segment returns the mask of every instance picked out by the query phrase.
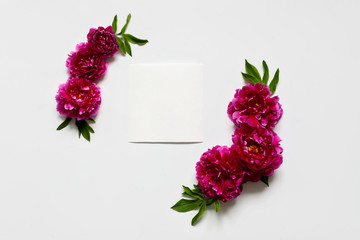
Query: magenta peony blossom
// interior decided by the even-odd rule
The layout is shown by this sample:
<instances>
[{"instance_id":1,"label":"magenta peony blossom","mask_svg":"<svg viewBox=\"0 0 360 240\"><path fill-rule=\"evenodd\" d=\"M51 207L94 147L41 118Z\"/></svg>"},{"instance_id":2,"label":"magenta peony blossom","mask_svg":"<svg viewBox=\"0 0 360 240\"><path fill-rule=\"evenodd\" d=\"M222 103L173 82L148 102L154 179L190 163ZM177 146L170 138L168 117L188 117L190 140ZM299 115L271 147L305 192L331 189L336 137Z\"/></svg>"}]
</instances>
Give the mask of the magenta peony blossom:
<instances>
[{"instance_id":1,"label":"magenta peony blossom","mask_svg":"<svg viewBox=\"0 0 360 240\"><path fill-rule=\"evenodd\" d=\"M113 55L117 52L119 47L116 39L115 35L111 26L106 27L108 28L100 27L96 29L95 28L91 28L87 36L89 46L93 51L98 53L104 56L105 57L109 57Z\"/></svg>"},{"instance_id":2,"label":"magenta peony blossom","mask_svg":"<svg viewBox=\"0 0 360 240\"><path fill-rule=\"evenodd\" d=\"M270 129L274 128L276 123L279 121L283 113L283 111L279 102L279 98L277 96L271 97L271 93L268 86L261 84L257 83L253 85L249 84L245 85L242 89L237 89L233 100L229 103L227 112L229 117L233 121L236 126L240 127L244 122L253 127L260 125Z\"/></svg>"},{"instance_id":3,"label":"magenta peony blossom","mask_svg":"<svg viewBox=\"0 0 360 240\"><path fill-rule=\"evenodd\" d=\"M107 68L107 64L102 55L100 55L91 51L86 43L81 43L76 46L76 51L70 53L68 58L66 62L66 66L68 69L71 77L84 78L93 81L99 80L98 79L105 74Z\"/></svg>"},{"instance_id":4,"label":"magenta peony blossom","mask_svg":"<svg viewBox=\"0 0 360 240\"><path fill-rule=\"evenodd\" d=\"M250 181L260 181L261 175L266 176L272 176L275 169L279 168L282 163L282 149L279 143L281 141L277 134L273 131L259 126L257 127L252 127L246 124L244 124L236 129L232 138L233 142L231 149L232 153L246 174L244 179Z\"/></svg>"},{"instance_id":5,"label":"magenta peony blossom","mask_svg":"<svg viewBox=\"0 0 360 240\"><path fill-rule=\"evenodd\" d=\"M200 188L207 198L221 200L225 202L235 198L240 195L242 187L241 184L244 174L235 158L231 154L231 152L229 148L225 146L216 146L210 149L202 155L200 161L196 165L197 176L198 184Z\"/></svg>"},{"instance_id":6,"label":"magenta peony blossom","mask_svg":"<svg viewBox=\"0 0 360 240\"><path fill-rule=\"evenodd\" d=\"M100 88L96 86L96 84L88 80L79 78L71 78L64 84L60 84L58 92L56 96L57 106L57 111L62 115L79 120L87 119L97 114L101 103Z\"/></svg>"}]
</instances>

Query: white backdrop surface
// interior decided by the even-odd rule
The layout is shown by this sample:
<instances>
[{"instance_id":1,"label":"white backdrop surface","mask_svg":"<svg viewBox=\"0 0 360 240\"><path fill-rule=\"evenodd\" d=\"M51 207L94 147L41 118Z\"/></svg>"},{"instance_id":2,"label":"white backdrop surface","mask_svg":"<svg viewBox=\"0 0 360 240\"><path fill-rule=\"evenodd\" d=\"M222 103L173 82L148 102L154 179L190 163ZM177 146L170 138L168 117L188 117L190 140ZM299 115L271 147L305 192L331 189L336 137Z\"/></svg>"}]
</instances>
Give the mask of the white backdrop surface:
<instances>
[{"instance_id":1,"label":"white backdrop surface","mask_svg":"<svg viewBox=\"0 0 360 240\"><path fill-rule=\"evenodd\" d=\"M166 0L146 1L89 1L36 1L0 0L0 7L0 101L1 105L0 130L0 240L26 240L166 239L360 239L360 169L359 144L360 127L359 88L360 46L359 21L360 1L341 1L279 1L170 1ZM195 212L181 214L169 209L181 196L181 185L195 184L195 165L203 152L215 145L230 145L233 125L226 115L227 105L236 90L244 85L240 72L244 70L244 58L260 67L262 59L268 62L271 73L280 67L280 80L277 91L284 109L284 116L275 129L282 139L284 162L271 179L269 189L261 183L247 183L240 197L222 206L219 214L210 209L196 227L191 227L190 222ZM196 144L134 144L127 141L127 107L128 67L130 63L147 63L152 62L199 62L204 64L205 84L204 95L204 142ZM129 12L133 15L127 32L149 40L147 45L133 48L133 58L117 55L109 65L105 78L99 84L102 90L102 105L94 126L96 132L92 137L91 143L77 137L77 129L69 127L59 132L55 130L62 120L56 110L55 96L59 84L67 80L65 63L68 53L74 50L76 44L86 40L86 35L90 27L110 25L114 15L118 14L120 26Z\"/></svg>"}]
</instances>

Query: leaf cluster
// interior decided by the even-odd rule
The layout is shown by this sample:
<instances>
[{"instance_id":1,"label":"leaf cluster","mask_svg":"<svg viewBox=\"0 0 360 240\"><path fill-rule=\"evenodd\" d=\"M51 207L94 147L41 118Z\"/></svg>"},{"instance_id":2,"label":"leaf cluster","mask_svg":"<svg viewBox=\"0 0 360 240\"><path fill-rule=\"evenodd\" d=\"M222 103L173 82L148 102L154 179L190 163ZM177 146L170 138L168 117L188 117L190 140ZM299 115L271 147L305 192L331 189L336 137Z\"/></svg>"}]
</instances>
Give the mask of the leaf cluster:
<instances>
[{"instance_id":1,"label":"leaf cluster","mask_svg":"<svg viewBox=\"0 0 360 240\"><path fill-rule=\"evenodd\" d=\"M88 141L90 142L90 134L95 132L94 131L92 127L91 127L87 121L91 122L89 123L94 123L96 122L92 119L91 118L87 119L79 120L75 119L75 123L78 129L79 133L79 138L82 136ZM71 123L72 118L68 117L58 126L57 130L61 130L69 125L70 121Z\"/></svg>"},{"instance_id":2,"label":"leaf cluster","mask_svg":"<svg viewBox=\"0 0 360 240\"><path fill-rule=\"evenodd\" d=\"M126 33L127 28L131 18L131 14L128 14L125 25L122 28L119 33L115 33L117 32L117 15L115 15L115 16L112 23L113 33L114 31L115 35L119 48L124 55L128 54L132 57L132 52L130 43L133 44L141 45L145 45L149 41L147 40L138 38L130 34Z\"/></svg>"},{"instance_id":3,"label":"leaf cluster","mask_svg":"<svg viewBox=\"0 0 360 240\"><path fill-rule=\"evenodd\" d=\"M257 68L246 60L245 61L245 67L246 73L242 73L243 78L247 81L252 84L258 83L263 84L267 86L268 85L269 75L269 69L267 64L264 60L262 63L264 71L262 78ZM279 69L277 69L277 70L274 75L274 76L269 85L269 88L272 94L274 94L276 90L277 85L279 81Z\"/></svg>"},{"instance_id":4,"label":"leaf cluster","mask_svg":"<svg viewBox=\"0 0 360 240\"><path fill-rule=\"evenodd\" d=\"M190 189L189 187L183 186L183 188L184 192L182 194L187 198L183 198L180 200L173 206L171 208L176 211L181 212L186 212L191 211L197 209L199 209L198 213L193 217L191 224L195 225L206 211L207 206L214 204L217 213L220 209L220 204L218 200L206 198L205 196L200 189L198 185L194 185L194 189Z\"/></svg>"}]
</instances>

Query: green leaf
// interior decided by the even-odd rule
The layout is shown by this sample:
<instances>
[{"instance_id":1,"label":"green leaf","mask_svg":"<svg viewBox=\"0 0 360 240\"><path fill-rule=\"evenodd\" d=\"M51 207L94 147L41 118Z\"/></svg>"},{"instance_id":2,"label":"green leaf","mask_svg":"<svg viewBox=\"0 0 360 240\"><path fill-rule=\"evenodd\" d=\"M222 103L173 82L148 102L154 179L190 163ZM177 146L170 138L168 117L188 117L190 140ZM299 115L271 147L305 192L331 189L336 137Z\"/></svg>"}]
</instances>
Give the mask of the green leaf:
<instances>
[{"instance_id":1,"label":"green leaf","mask_svg":"<svg viewBox=\"0 0 360 240\"><path fill-rule=\"evenodd\" d=\"M196 214L192 220L191 224L194 226L199 220L204 213L205 213L206 209L206 203L204 200L201 205L198 213Z\"/></svg>"},{"instance_id":2,"label":"green leaf","mask_svg":"<svg viewBox=\"0 0 360 240\"><path fill-rule=\"evenodd\" d=\"M261 83L261 81L262 81L259 73L256 67L251 64L246 60L245 61L245 66L246 72L248 75L252 75L254 77Z\"/></svg>"},{"instance_id":3,"label":"green leaf","mask_svg":"<svg viewBox=\"0 0 360 240\"><path fill-rule=\"evenodd\" d=\"M125 50L130 56L132 56L131 47L126 37L124 35Z\"/></svg>"},{"instance_id":4,"label":"green leaf","mask_svg":"<svg viewBox=\"0 0 360 240\"><path fill-rule=\"evenodd\" d=\"M127 19L125 24L121 30L119 34L120 35L124 34L126 30L128 25L131 18L131 14L128 14Z\"/></svg>"},{"instance_id":5,"label":"green leaf","mask_svg":"<svg viewBox=\"0 0 360 240\"><path fill-rule=\"evenodd\" d=\"M72 119L73 118L67 117L58 127L56 130L60 130L66 127L67 125L68 127L68 125Z\"/></svg>"},{"instance_id":6,"label":"green leaf","mask_svg":"<svg viewBox=\"0 0 360 240\"><path fill-rule=\"evenodd\" d=\"M275 93L277 85L279 81L279 69L277 69L277 70L270 84L269 83L269 88L273 95Z\"/></svg>"},{"instance_id":7,"label":"green leaf","mask_svg":"<svg viewBox=\"0 0 360 240\"><path fill-rule=\"evenodd\" d=\"M253 76L245 73L241 73L244 79L250 83L252 84L259 83L257 79Z\"/></svg>"},{"instance_id":8,"label":"green leaf","mask_svg":"<svg viewBox=\"0 0 360 240\"><path fill-rule=\"evenodd\" d=\"M117 29L117 15L115 15L112 23L112 28L114 33L116 33Z\"/></svg>"},{"instance_id":9,"label":"green leaf","mask_svg":"<svg viewBox=\"0 0 360 240\"><path fill-rule=\"evenodd\" d=\"M201 196L204 197L204 195L199 186L197 185L193 185L194 187L194 189L190 190L195 193L196 193Z\"/></svg>"},{"instance_id":10,"label":"green leaf","mask_svg":"<svg viewBox=\"0 0 360 240\"><path fill-rule=\"evenodd\" d=\"M81 131L82 125L81 127L81 122L76 119L75 122L76 125L78 129L79 133L79 139L81 136Z\"/></svg>"},{"instance_id":11,"label":"green leaf","mask_svg":"<svg viewBox=\"0 0 360 240\"><path fill-rule=\"evenodd\" d=\"M86 128L86 124L87 124L85 120L79 120L81 121L76 120L76 125L78 129L79 133L79 137L80 139L81 135L88 141L90 142L90 133L87 127Z\"/></svg>"},{"instance_id":12,"label":"green leaf","mask_svg":"<svg viewBox=\"0 0 360 240\"><path fill-rule=\"evenodd\" d=\"M261 175L261 181L267 185L269 187L268 181L269 177L267 176L265 176Z\"/></svg>"},{"instance_id":13,"label":"green leaf","mask_svg":"<svg viewBox=\"0 0 360 240\"><path fill-rule=\"evenodd\" d=\"M90 142L90 134L89 130L85 127L83 127L81 131L82 136L88 141Z\"/></svg>"},{"instance_id":14,"label":"green leaf","mask_svg":"<svg viewBox=\"0 0 360 240\"><path fill-rule=\"evenodd\" d=\"M95 120L91 118L86 119L92 123L95 123Z\"/></svg>"},{"instance_id":15,"label":"green leaf","mask_svg":"<svg viewBox=\"0 0 360 240\"><path fill-rule=\"evenodd\" d=\"M84 125L90 133L94 133L94 131L92 127L88 124L86 120L84 120Z\"/></svg>"},{"instance_id":16,"label":"green leaf","mask_svg":"<svg viewBox=\"0 0 360 240\"><path fill-rule=\"evenodd\" d=\"M193 191L189 188L185 186L183 186L184 193L183 194L191 197L200 199L204 199L204 198L203 194L200 194Z\"/></svg>"},{"instance_id":17,"label":"green leaf","mask_svg":"<svg viewBox=\"0 0 360 240\"><path fill-rule=\"evenodd\" d=\"M202 200L197 199L195 200L181 199L173 206L171 208L176 211L181 212L187 212L193 210L197 208L202 204Z\"/></svg>"},{"instance_id":18,"label":"green leaf","mask_svg":"<svg viewBox=\"0 0 360 240\"><path fill-rule=\"evenodd\" d=\"M123 36L131 43L140 45L144 45L144 44L148 43L148 40L142 39L140 39L130 34L124 34Z\"/></svg>"},{"instance_id":19,"label":"green leaf","mask_svg":"<svg viewBox=\"0 0 360 240\"><path fill-rule=\"evenodd\" d=\"M264 70L264 74L262 80L262 82L266 85L267 85L269 77L269 69L265 61L262 62L262 63Z\"/></svg>"},{"instance_id":20,"label":"green leaf","mask_svg":"<svg viewBox=\"0 0 360 240\"><path fill-rule=\"evenodd\" d=\"M120 50L126 55L125 45L124 44L120 37L116 36L116 39Z\"/></svg>"},{"instance_id":21,"label":"green leaf","mask_svg":"<svg viewBox=\"0 0 360 240\"><path fill-rule=\"evenodd\" d=\"M214 204L216 211L217 213L220 209L220 204L218 200L216 200L215 199Z\"/></svg>"}]
</instances>

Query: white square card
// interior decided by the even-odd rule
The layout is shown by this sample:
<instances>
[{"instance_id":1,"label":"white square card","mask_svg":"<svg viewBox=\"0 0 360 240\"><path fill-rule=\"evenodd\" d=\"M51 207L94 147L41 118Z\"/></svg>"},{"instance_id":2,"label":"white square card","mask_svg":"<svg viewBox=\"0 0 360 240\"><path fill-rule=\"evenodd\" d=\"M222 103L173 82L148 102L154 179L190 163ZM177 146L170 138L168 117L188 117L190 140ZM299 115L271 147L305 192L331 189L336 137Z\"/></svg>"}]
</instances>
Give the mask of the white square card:
<instances>
[{"instance_id":1,"label":"white square card","mask_svg":"<svg viewBox=\"0 0 360 240\"><path fill-rule=\"evenodd\" d=\"M203 142L203 65L186 63L182 64L159 64L136 64L130 65L129 78L129 142Z\"/></svg>"}]
</instances>

